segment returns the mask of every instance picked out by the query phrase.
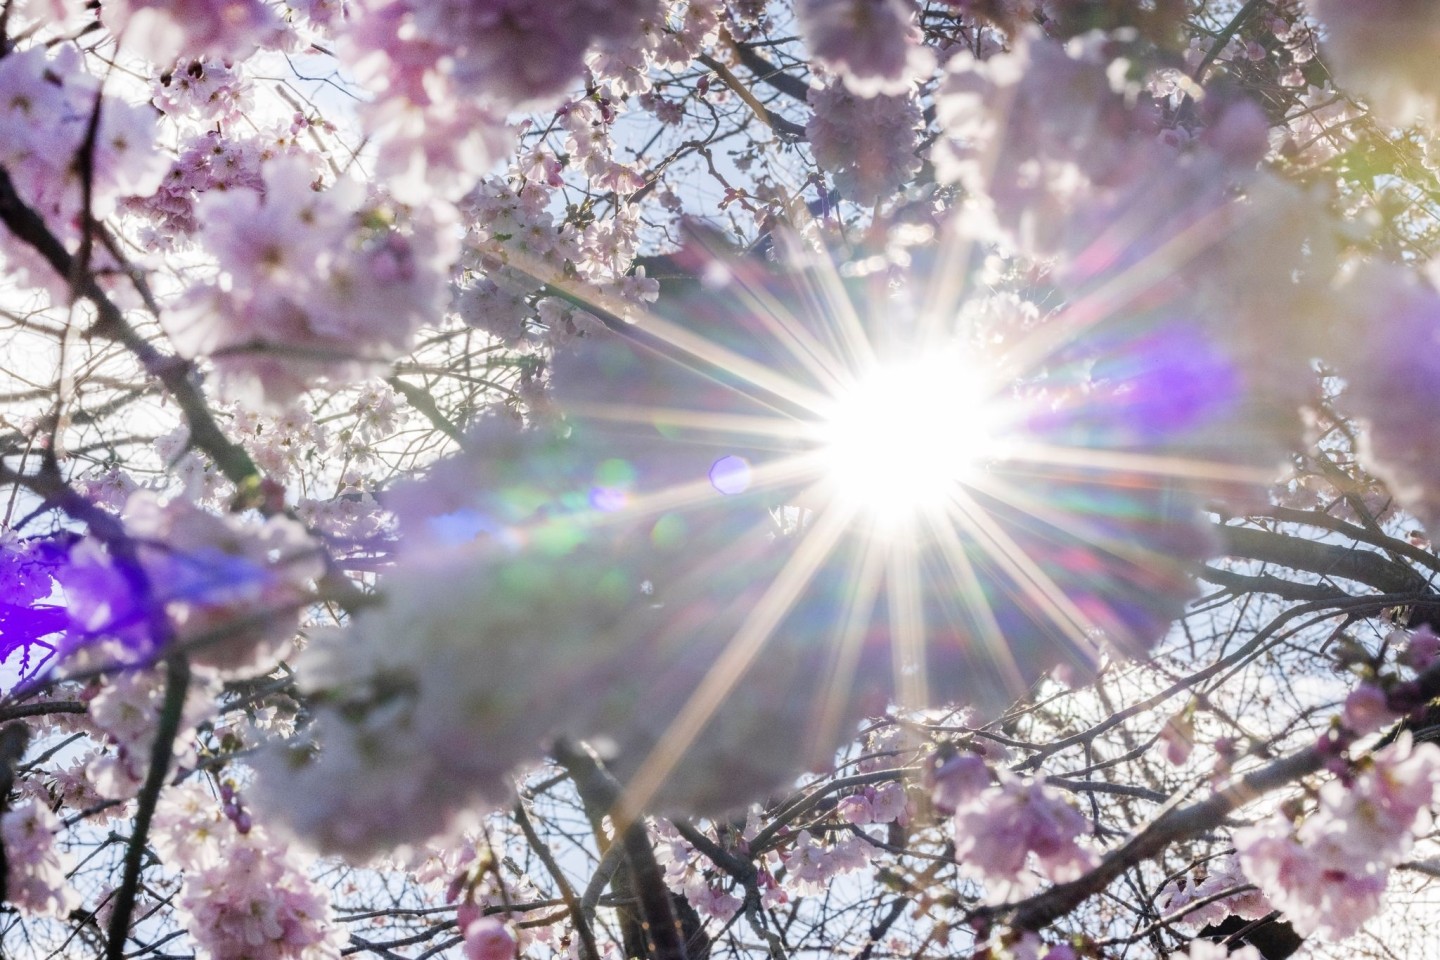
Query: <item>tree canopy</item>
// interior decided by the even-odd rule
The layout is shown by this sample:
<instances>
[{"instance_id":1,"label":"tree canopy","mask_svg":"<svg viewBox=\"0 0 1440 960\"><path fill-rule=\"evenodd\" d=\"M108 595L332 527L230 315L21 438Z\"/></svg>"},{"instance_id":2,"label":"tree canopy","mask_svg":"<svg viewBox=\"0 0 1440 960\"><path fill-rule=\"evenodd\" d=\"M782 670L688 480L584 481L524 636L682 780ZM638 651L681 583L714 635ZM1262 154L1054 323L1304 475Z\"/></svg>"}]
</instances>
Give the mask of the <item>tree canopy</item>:
<instances>
[{"instance_id":1,"label":"tree canopy","mask_svg":"<svg viewBox=\"0 0 1440 960\"><path fill-rule=\"evenodd\" d=\"M1435 954L1440 709L1440 338L1440 6L1406 0L0 0L0 850L0 956L13 958L769 960L1391 957Z\"/></svg>"}]
</instances>

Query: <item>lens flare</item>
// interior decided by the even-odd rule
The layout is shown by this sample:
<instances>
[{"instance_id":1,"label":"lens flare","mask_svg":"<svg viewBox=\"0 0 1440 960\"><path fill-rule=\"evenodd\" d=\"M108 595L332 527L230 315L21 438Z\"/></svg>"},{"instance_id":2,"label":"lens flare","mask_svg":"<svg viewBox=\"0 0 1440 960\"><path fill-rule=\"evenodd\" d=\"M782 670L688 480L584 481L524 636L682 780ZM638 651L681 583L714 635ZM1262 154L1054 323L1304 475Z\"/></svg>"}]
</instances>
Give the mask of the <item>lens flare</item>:
<instances>
[{"instance_id":1,"label":"lens flare","mask_svg":"<svg viewBox=\"0 0 1440 960\"><path fill-rule=\"evenodd\" d=\"M982 379L963 355L948 351L935 356L877 366L838 396L821 429L822 469L839 499L870 514L881 526L889 526L918 513L940 507L951 498L956 485L970 479L996 452L997 443L995 410Z\"/></svg>"}]
</instances>

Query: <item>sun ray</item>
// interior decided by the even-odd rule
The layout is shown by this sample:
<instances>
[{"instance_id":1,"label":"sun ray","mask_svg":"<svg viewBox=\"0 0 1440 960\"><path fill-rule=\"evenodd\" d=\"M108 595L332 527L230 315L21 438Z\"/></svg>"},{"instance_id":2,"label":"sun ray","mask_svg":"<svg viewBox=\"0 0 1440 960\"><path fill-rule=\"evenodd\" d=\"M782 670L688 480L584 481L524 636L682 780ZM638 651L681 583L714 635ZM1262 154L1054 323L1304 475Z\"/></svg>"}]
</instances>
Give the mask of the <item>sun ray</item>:
<instances>
[{"instance_id":1,"label":"sun ray","mask_svg":"<svg viewBox=\"0 0 1440 960\"><path fill-rule=\"evenodd\" d=\"M897 703L905 710L919 710L929 704L927 662L925 654L925 630L919 554L915 547L915 536L902 535L890 539L888 543L886 578L892 661Z\"/></svg>"},{"instance_id":2,"label":"sun ray","mask_svg":"<svg viewBox=\"0 0 1440 960\"><path fill-rule=\"evenodd\" d=\"M1040 370L1045 359L1103 320L1120 315L1129 305L1153 287L1157 278L1171 276L1234 227L1223 220L1229 211L1222 206L1193 221L1144 256L1119 271L1107 271L1103 282L1066 303L1063 309L1064 322L1046 324L1007 350L1007 364L1020 372Z\"/></svg>"},{"instance_id":3,"label":"sun ray","mask_svg":"<svg viewBox=\"0 0 1440 960\"><path fill-rule=\"evenodd\" d=\"M622 333L631 342L641 343L644 337L653 338L716 370L738 377L765 391L813 414L823 409L827 398L826 394L798 383L792 378L763 363L753 360L652 313L647 313L638 319L634 329ZM759 400L746 392L747 399Z\"/></svg>"},{"instance_id":4,"label":"sun ray","mask_svg":"<svg viewBox=\"0 0 1440 960\"><path fill-rule=\"evenodd\" d=\"M874 345L868 334L833 260L827 256L816 256L814 271L800 271L799 278L810 295L808 300L827 323L821 326L833 327L838 336L838 345L848 363L846 369L853 378L853 372L868 369L876 363ZM794 239L780 242L799 243Z\"/></svg>"},{"instance_id":5,"label":"sun ray","mask_svg":"<svg viewBox=\"0 0 1440 960\"><path fill-rule=\"evenodd\" d=\"M1121 450L1104 450L1047 444L1020 439L1009 441L1006 447L1006 460L1013 462L1026 462L1137 474L1185 480L1230 482L1248 484L1267 484L1275 480L1276 471L1217 461L1203 460L1167 454L1147 454Z\"/></svg>"},{"instance_id":6,"label":"sun ray","mask_svg":"<svg viewBox=\"0 0 1440 960\"><path fill-rule=\"evenodd\" d=\"M841 385L845 365L842 359L818 338L809 326L801 322L788 307L759 286L749 284L744 278L737 278L731 285L739 293L741 301L748 308L750 316L764 325L781 345L820 383L823 389L832 391Z\"/></svg>"},{"instance_id":7,"label":"sun ray","mask_svg":"<svg viewBox=\"0 0 1440 960\"><path fill-rule=\"evenodd\" d=\"M1002 681L1009 690L1024 689L1025 681L968 554L949 518L942 515L930 517L930 528L944 560L955 578L965 614L976 631L982 650L1003 675Z\"/></svg>"},{"instance_id":8,"label":"sun ray","mask_svg":"<svg viewBox=\"0 0 1440 960\"><path fill-rule=\"evenodd\" d=\"M620 301L589 286L566 278L552 277L545 282L574 302L614 317L625 317L631 322L614 331L639 348L650 349L670 361L684 363L682 359L644 342L652 339L672 348L714 370L719 370L739 378L793 405L815 413L824 407L825 393L798 383L792 378L759 361L754 360L710 340L636 304ZM550 274L539 264L522 257L513 257L512 266L542 278Z\"/></svg>"},{"instance_id":9,"label":"sun ray","mask_svg":"<svg viewBox=\"0 0 1440 960\"><path fill-rule=\"evenodd\" d=\"M1082 518L1046 504L1038 498L1021 492L1013 485L983 479L971 484L974 488L1033 517L1052 528L1090 546L1141 566L1151 565L1165 560L1169 555L1135 542L1130 538L1112 538L1101 542L1094 529L1087 529Z\"/></svg>"},{"instance_id":10,"label":"sun ray","mask_svg":"<svg viewBox=\"0 0 1440 960\"><path fill-rule=\"evenodd\" d=\"M844 708L854 681L883 581L885 550L868 529L862 532L858 554L846 579L847 600L832 650L830 665L825 681L820 684L809 732L806 755L823 760L826 752L832 749L842 722Z\"/></svg>"},{"instance_id":11,"label":"sun ray","mask_svg":"<svg viewBox=\"0 0 1440 960\"><path fill-rule=\"evenodd\" d=\"M918 306L922 335L927 343L936 341L944 332L945 324L954 319L957 305L962 302L968 276L967 264L973 254L975 239L969 232L961 230L942 231L936 258L936 268L931 271Z\"/></svg>"},{"instance_id":12,"label":"sun ray","mask_svg":"<svg viewBox=\"0 0 1440 960\"><path fill-rule=\"evenodd\" d=\"M621 510L608 511L595 508L567 515L565 519L601 527L609 524L626 522L638 516L657 515L666 512L714 502L719 494L711 480L705 478L633 496L628 499ZM750 490L782 489L813 480L815 473L815 454L807 452L759 464L752 472Z\"/></svg>"},{"instance_id":13,"label":"sun ray","mask_svg":"<svg viewBox=\"0 0 1440 960\"><path fill-rule=\"evenodd\" d=\"M950 316L954 305L960 302L960 295L965 283L966 267L978 231L956 229L942 235L936 269L929 271L919 318L930 328L922 330L922 343L935 343L938 326ZM1001 158L1005 133L994 135L976 161L985 190L973 193L976 197L993 196L994 174ZM1021 84L1001 84L994 87L991 99L987 106L995 118L996 131L1006 131ZM956 269L945 269L947 264L954 264Z\"/></svg>"},{"instance_id":14,"label":"sun ray","mask_svg":"<svg viewBox=\"0 0 1440 960\"><path fill-rule=\"evenodd\" d=\"M835 325L837 318L843 326L848 322L860 327L852 304L844 310L838 300L828 305L838 310L834 315L821 310L819 317L811 311L810 319L820 321L807 324L782 300L771 294L764 284L752 282L750 274L742 270L731 273L723 289L728 293L737 293L750 318L763 324L783 347L814 376L823 389L832 391L839 386L847 368L844 357L822 341L820 334ZM802 295L809 290L807 270L795 270L787 278L801 286L800 305L813 307L821 302L816 298ZM775 243L786 247L786 262L794 266L802 257L790 243L788 233L772 234ZM815 262L822 269L828 267L831 274L835 270L833 262L828 256L817 256ZM714 254L714 264L726 269L726 262L732 255L720 252Z\"/></svg>"},{"instance_id":15,"label":"sun ray","mask_svg":"<svg viewBox=\"0 0 1440 960\"><path fill-rule=\"evenodd\" d=\"M703 411L647 405L590 403L569 408L566 414L581 418L650 425L660 424L738 437L762 437L768 439L788 441L791 446L798 440L812 439L809 435L817 430L813 423L785 417L739 414L707 413Z\"/></svg>"},{"instance_id":16,"label":"sun ray","mask_svg":"<svg viewBox=\"0 0 1440 960\"><path fill-rule=\"evenodd\" d=\"M1096 626L1013 539L983 510L965 490L957 487L953 501L955 519L976 535L978 544L1002 566L1029 601L1069 638L1080 651L1093 651L1096 645L1093 635Z\"/></svg>"},{"instance_id":17,"label":"sun ray","mask_svg":"<svg viewBox=\"0 0 1440 960\"><path fill-rule=\"evenodd\" d=\"M627 785L612 816L626 824L642 813L670 773L738 682L817 573L822 568L853 519L853 510L841 504L831 504L818 512L816 521L743 621L678 714L658 740Z\"/></svg>"}]
</instances>

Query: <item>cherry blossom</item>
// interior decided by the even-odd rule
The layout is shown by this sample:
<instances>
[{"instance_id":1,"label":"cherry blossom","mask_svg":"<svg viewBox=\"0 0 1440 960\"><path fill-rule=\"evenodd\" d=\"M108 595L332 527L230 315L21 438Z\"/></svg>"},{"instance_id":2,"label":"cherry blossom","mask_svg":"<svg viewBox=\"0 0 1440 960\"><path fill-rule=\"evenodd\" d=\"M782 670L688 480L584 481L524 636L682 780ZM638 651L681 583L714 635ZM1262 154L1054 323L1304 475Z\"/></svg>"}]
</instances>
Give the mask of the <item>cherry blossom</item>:
<instances>
[{"instance_id":1,"label":"cherry blossom","mask_svg":"<svg viewBox=\"0 0 1440 960\"><path fill-rule=\"evenodd\" d=\"M91 539L78 543L58 578L66 591L72 625L80 641L93 637L115 636L138 653L147 653L168 639L189 644L196 663L232 673L272 662L286 650L310 584L323 572L316 545L301 526L279 514L251 527L237 516L217 516L178 498L163 502L148 490L131 495L121 516L130 534L142 544L136 555L152 596L137 595L128 561ZM157 637L151 617L162 610L174 638Z\"/></svg>"},{"instance_id":2,"label":"cherry blossom","mask_svg":"<svg viewBox=\"0 0 1440 960\"><path fill-rule=\"evenodd\" d=\"M1053 881L1073 879L1094 863L1094 853L1076 842L1089 829L1086 820L1040 779L1028 780L1002 774L999 783L986 789L956 810L954 817L956 852L966 872L986 882L988 898L999 903L1034 887L1035 881L1026 868L1030 854L1034 854L1042 872Z\"/></svg>"},{"instance_id":3,"label":"cherry blossom","mask_svg":"<svg viewBox=\"0 0 1440 960\"><path fill-rule=\"evenodd\" d=\"M1379 911L1390 869L1409 852L1414 832L1427 830L1436 784L1436 764L1440 762L1440 749L1431 744L1414 745L1408 732L1364 762L1348 784L1333 779L1321 789L1319 810L1307 818L1293 834L1288 819L1280 814L1236 834L1236 845L1244 872L1304 935L1315 934L1327 940L1344 940Z\"/></svg>"},{"instance_id":4,"label":"cherry blossom","mask_svg":"<svg viewBox=\"0 0 1440 960\"><path fill-rule=\"evenodd\" d=\"M77 896L67 880L68 859L55 849L55 834L60 826L58 818L42 803L31 800L0 815L0 837L3 841L6 859L6 898L24 910L46 913L64 914L77 905Z\"/></svg>"},{"instance_id":5,"label":"cherry blossom","mask_svg":"<svg viewBox=\"0 0 1440 960\"><path fill-rule=\"evenodd\" d=\"M1427 67L1430 54L1440 36L1440 21L1433 7L1418 0L1386 0L1366 5L1363 10L1340 0L1311 0L1310 7L1327 28L1325 53L1333 59L1341 80L1355 84L1391 119L1404 124L1419 114L1434 110L1440 89L1435 87L1433 74Z\"/></svg>"},{"instance_id":6,"label":"cherry blossom","mask_svg":"<svg viewBox=\"0 0 1440 960\"><path fill-rule=\"evenodd\" d=\"M913 97L879 95L863 99L839 84L811 88L808 101L815 112L805 128L817 163L834 177L837 189L842 197L864 204L871 204L889 197L919 170L921 164L917 152L921 114Z\"/></svg>"},{"instance_id":7,"label":"cherry blossom","mask_svg":"<svg viewBox=\"0 0 1440 960\"><path fill-rule=\"evenodd\" d=\"M858 97L869 98L880 94L894 96L907 93L914 80L924 79L934 67L934 52L919 43L919 32L914 25L916 10L909 0L799 0L797 12L802 34L814 57L841 76L846 87Z\"/></svg>"}]
</instances>

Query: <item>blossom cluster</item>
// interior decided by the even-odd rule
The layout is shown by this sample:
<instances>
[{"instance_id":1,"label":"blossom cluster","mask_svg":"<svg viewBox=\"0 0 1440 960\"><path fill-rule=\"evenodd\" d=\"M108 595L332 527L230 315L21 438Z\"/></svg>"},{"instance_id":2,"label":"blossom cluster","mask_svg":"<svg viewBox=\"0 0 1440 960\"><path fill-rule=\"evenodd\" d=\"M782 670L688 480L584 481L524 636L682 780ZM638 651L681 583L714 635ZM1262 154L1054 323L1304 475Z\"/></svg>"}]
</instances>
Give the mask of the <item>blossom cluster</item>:
<instances>
[{"instance_id":1,"label":"blossom cluster","mask_svg":"<svg viewBox=\"0 0 1440 960\"><path fill-rule=\"evenodd\" d=\"M374 374L411 345L420 325L437 320L443 308L444 277L455 251L444 220L433 208L407 208L365 195L361 184L342 179L325 190L316 190L314 169L302 159L279 158L264 167L264 191L240 190L202 196L198 211L203 245L218 258L223 271L215 281L191 287L185 304L166 316L168 330L178 349L187 356L208 355L231 390L256 405L279 405L311 386L318 373L341 385Z\"/></svg>"},{"instance_id":2,"label":"blossom cluster","mask_svg":"<svg viewBox=\"0 0 1440 960\"><path fill-rule=\"evenodd\" d=\"M805 130L818 165L834 177L837 190L842 197L868 206L892 195L920 169L921 162L917 154L922 116L914 95L860 97L838 82L810 89L809 102L814 112Z\"/></svg>"},{"instance_id":3,"label":"blossom cluster","mask_svg":"<svg viewBox=\"0 0 1440 960\"><path fill-rule=\"evenodd\" d=\"M126 532L136 543L133 557L91 537L76 543L57 577L67 596L67 608L77 642L91 636L118 639L139 659L171 643L183 643L196 664L232 674L272 663L288 649L311 584L324 571L317 546L302 526L280 514L251 525L235 515L218 516L177 497L164 502L147 490L131 495L121 516Z\"/></svg>"},{"instance_id":4,"label":"blossom cluster","mask_svg":"<svg viewBox=\"0 0 1440 960\"><path fill-rule=\"evenodd\" d=\"M112 215L123 196L152 193L165 173L165 156L154 148L157 133L154 115L150 110L101 93L100 81L90 74L78 49L64 45L52 54L40 45L6 55L0 62L0 166L21 200L43 216L67 247L79 246L86 215L102 220ZM1 251L7 269L27 285L49 289L63 300L67 278L58 277L29 246L7 242ZM95 131L84 165L72 163L91 136L92 117ZM116 266L105 251L95 251L95 267Z\"/></svg>"},{"instance_id":5,"label":"blossom cluster","mask_svg":"<svg viewBox=\"0 0 1440 960\"><path fill-rule=\"evenodd\" d=\"M222 797L228 790L233 800L222 806L203 784L192 782L166 791L156 812L154 840L165 861L186 871L179 901L181 920L196 938L196 944L215 960L335 960L345 940L332 918L328 893L306 874L303 859L293 846L270 834L263 825L252 823L235 801L230 787L222 786Z\"/></svg>"},{"instance_id":6,"label":"blossom cluster","mask_svg":"<svg viewBox=\"0 0 1440 960\"><path fill-rule=\"evenodd\" d=\"M0 837L5 853L6 900L27 911L64 915L77 904L77 895L67 880L68 858L55 848L55 835L60 828L59 819L40 801L32 799L0 815Z\"/></svg>"},{"instance_id":7,"label":"blossom cluster","mask_svg":"<svg viewBox=\"0 0 1440 960\"><path fill-rule=\"evenodd\" d=\"M1408 854L1416 834L1427 830L1440 771L1440 748L1428 743L1414 744L1409 733L1365 759L1351 776L1330 781L1320 791L1319 808L1294 828L1289 817L1280 813L1235 834L1235 841L1242 870L1304 936L1314 934L1326 940L1344 940L1379 911L1390 870Z\"/></svg>"},{"instance_id":8,"label":"blossom cluster","mask_svg":"<svg viewBox=\"0 0 1440 960\"><path fill-rule=\"evenodd\" d=\"M1093 851L1077 842L1090 828L1084 817L1040 778L1026 779L1002 773L998 781L959 804L954 815L956 854L966 873L984 881L989 900L1001 903L1034 889L1038 880L1026 870L1032 853L1043 877L1058 882L1075 879L1098 861Z\"/></svg>"},{"instance_id":9,"label":"blossom cluster","mask_svg":"<svg viewBox=\"0 0 1440 960\"><path fill-rule=\"evenodd\" d=\"M915 22L918 10L910 0L799 0L796 11L802 35L815 59L841 77L844 84L855 96L867 99L878 95L899 96L907 94L915 81L927 79L936 62L933 51L921 43L920 32Z\"/></svg>"}]
</instances>

